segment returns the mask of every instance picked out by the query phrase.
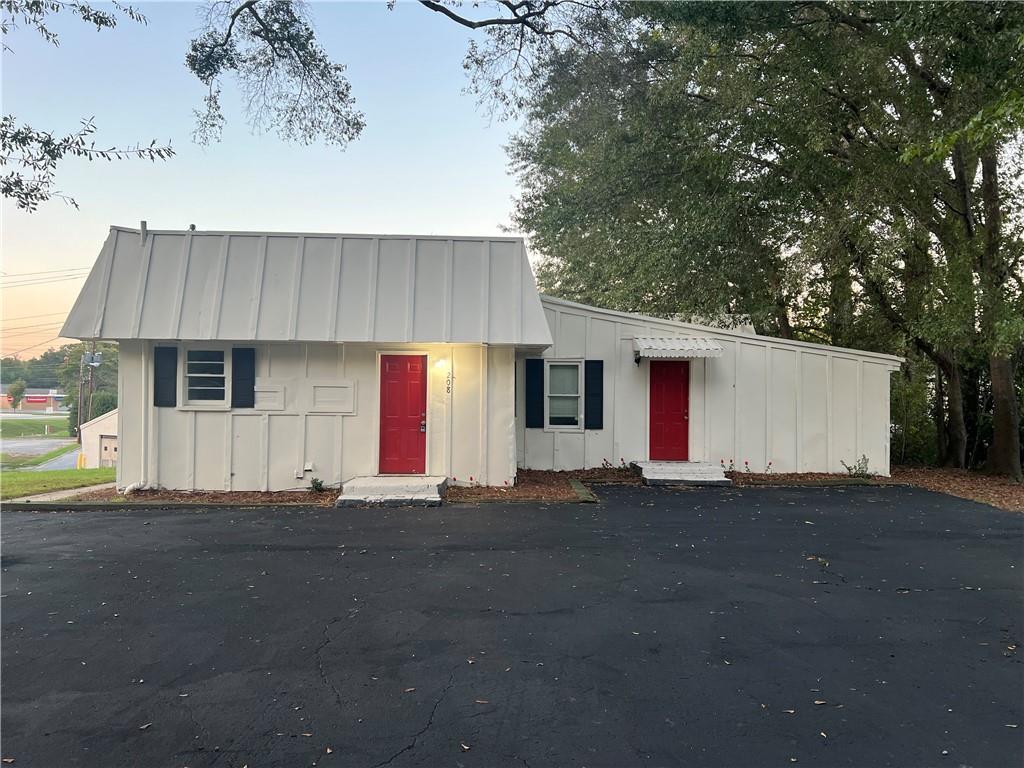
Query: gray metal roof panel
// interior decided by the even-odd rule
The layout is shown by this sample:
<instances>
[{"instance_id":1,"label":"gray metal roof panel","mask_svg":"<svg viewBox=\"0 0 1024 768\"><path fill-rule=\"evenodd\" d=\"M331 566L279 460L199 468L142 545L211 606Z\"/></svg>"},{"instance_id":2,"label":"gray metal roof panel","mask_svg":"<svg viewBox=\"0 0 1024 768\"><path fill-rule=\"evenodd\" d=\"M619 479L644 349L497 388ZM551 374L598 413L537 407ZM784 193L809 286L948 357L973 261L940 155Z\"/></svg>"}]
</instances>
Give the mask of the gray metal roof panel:
<instances>
[{"instance_id":1,"label":"gray metal roof panel","mask_svg":"<svg viewBox=\"0 0 1024 768\"><path fill-rule=\"evenodd\" d=\"M552 342L522 239L514 238L459 237L143 230L113 227L60 334L68 338L373 342L452 342L548 346Z\"/></svg>"}]
</instances>

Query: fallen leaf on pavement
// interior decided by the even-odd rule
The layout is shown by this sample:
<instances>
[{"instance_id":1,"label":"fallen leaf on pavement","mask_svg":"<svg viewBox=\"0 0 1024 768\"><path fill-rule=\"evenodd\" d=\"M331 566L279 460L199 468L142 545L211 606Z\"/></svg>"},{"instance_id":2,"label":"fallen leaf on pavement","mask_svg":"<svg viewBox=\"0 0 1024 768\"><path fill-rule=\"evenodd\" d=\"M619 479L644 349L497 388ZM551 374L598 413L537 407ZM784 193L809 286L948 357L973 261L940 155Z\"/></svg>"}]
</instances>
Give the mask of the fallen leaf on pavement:
<instances>
[{"instance_id":1,"label":"fallen leaf on pavement","mask_svg":"<svg viewBox=\"0 0 1024 768\"><path fill-rule=\"evenodd\" d=\"M462 750L462 751L467 752L472 748L468 745L460 742L460 746Z\"/></svg>"},{"instance_id":2,"label":"fallen leaf on pavement","mask_svg":"<svg viewBox=\"0 0 1024 768\"><path fill-rule=\"evenodd\" d=\"M417 689L414 687L410 687L408 688L407 688L403 691L406 693L414 692Z\"/></svg>"},{"instance_id":3,"label":"fallen leaf on pavement","mask_svg":"<svg viewBox=\"0 0 1024 768\"><path fill-rule=\"evenodd\" d=\"M149 728L152 724L152 722L149 722L139 727L139 730L145 730Z\"/></svg>"}]
</instances>

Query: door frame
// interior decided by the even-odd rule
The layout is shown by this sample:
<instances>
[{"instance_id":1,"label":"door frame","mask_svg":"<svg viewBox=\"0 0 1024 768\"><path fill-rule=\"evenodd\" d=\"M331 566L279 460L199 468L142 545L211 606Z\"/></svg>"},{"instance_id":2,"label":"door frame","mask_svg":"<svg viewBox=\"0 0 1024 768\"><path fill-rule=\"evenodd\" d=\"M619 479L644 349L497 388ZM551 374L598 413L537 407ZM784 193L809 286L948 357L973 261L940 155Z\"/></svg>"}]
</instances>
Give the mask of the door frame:
<instances>
[{"instance_id":1,"label":"door frame","mask_svg":"<svg viewBox=\"0 0 1024 768\"><path fill-rule=\"evenodd\" d=\"M660 361L667 362L687 362L687 412L689 417L687 421L687 462L695 462L693 447L693 422L692 411L694 384L694 360L689 358L673 358ZM644 455L646 461L664 461L651 458L650 452L651 446L651 363L659 360L650 358L644 358L645 377L644 418ZM705 459L696 459L702 461Z\"/></svg>"},{"instance_id":2,"label":"door frame","mask_svg":"<svg viewBox=\"0 0 1024 768\"><path fill-rule=\"evenodd\" d=\"M373 427L375 438L375 447L372 466L374 476L381 476L380 467L381 432L380 426L381 402L381 368L383 356L417 356L422 357L426 360L425 377L426 436L424 450L424 473L403 473L424 476L429 475L431 454L429 437L433 427L433 423L430 405L432 393L432 388L430 372L432 362L430 354L425 350L414 350L404 349L394 350L386 349L376 349L375 358L375 406L373 410ZM383 476L402 476L389 473Z\"/></svg>"}]
</instances>

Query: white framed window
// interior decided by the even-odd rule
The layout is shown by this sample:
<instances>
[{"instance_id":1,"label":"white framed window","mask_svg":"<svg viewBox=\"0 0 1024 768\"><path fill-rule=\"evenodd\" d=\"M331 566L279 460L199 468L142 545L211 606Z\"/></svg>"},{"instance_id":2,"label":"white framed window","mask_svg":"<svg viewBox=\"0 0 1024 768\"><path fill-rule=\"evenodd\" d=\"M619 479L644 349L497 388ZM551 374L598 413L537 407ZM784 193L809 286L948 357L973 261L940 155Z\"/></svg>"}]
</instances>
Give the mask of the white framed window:
<instances>
[{"instance_id":1,"label":"white framed window","mask_svg":"<svg viewBox=\"0 0 1024 768\"><path fill-rule=\"evenodd\" d=\"M545 360L545 429L571 431L582 431L583 427L582 399L583 383L583 360Z\"/></svg>"},{"instance_id":2,"label":"white framed window","mask_svg":"<svg viewBox=\"0 0 1024 768\"><path fill-rule=\"evenodd\" d=\"M184 402L189 405L202 405L217 406L226 404L228 390L226 358L224 350L214 349L187 349L186 354L184 377Z\"/></svg>"}]
</instances>

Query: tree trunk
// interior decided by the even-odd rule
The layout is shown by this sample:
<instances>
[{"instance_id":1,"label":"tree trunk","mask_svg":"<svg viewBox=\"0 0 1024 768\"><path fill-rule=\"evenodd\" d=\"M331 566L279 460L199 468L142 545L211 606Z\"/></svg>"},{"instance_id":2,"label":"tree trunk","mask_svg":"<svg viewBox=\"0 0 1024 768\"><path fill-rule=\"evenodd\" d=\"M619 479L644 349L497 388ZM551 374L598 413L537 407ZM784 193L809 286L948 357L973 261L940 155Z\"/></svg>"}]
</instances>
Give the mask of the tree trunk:
<instances>
[{"instance_id":1,"label":"tree trunk","mask_svg":"<svg viewBox=\"0 0 1024 768\"><path fill-rule=\"evenodd\" d=\"M831 344L845 346L850 343L850 338L853 315L853 300L852 277L848 263L842 263L834 266L829 282L827 328Z\"/></svg>"},{"instance_id":2,"label":"tree trunk","mask_svg":"<svg viewBox=\"0 0 1024 768\"><path fill-rule=\"evenodd\" d=\"M946 453L939 458L944 467L965 468L966 464L967 442L967 435L964 412L962 377L960 367L954 364L946 373L947 386Z\"/></svg>"},{"instance_id":3,"label":"tree trunk","mask_svg":"<svg viewBox=\"0 0 1024 768\"><path fill-rule=\"evenodd\" d=\"M1004 355L992 354L989 359L993 404L993 441L989 449L986 469L990 472L1007 475L1019 482L1024 480L1022 474L1019 412L1017 395L1015 389L1015 373L1012 359Z\"/></svg>"},{"instance_id":4,"label":"tree trunk","mask_svg":"<svg viewBox=\"0 0 1024 768\"><path fill-rule=\"evenodd\" d=\"M1008 352L1004 350L1005 342L997 337L996 326L1003 312L1005 297L1004 293L1009 270L1002 250L1001 235L1002 214L998 178L998 159L996 146L988 145L981 154L982 180L981 189L985 215L985 236L979 266L982 297L982 316L981 325L989 351L989 367L993 401L993 438L986 467L991 472L1005 474L1018 481L1023 480L1020 450L1020 418L1015 388L1014 366Z\"/></svg>"},{"instance_id":5,"label":"tree trunk","mask_svg":"<svg viewBox=\"0 0 1024 768\"><path fill-rule=\"evenodd\" d=\"M933 415L935 426L937 463L941 464L944 460L948 450L948 445L945 414L945 392L944 381L941 368L936 364L935 393Z\"/></svg>"}]
</instances>

